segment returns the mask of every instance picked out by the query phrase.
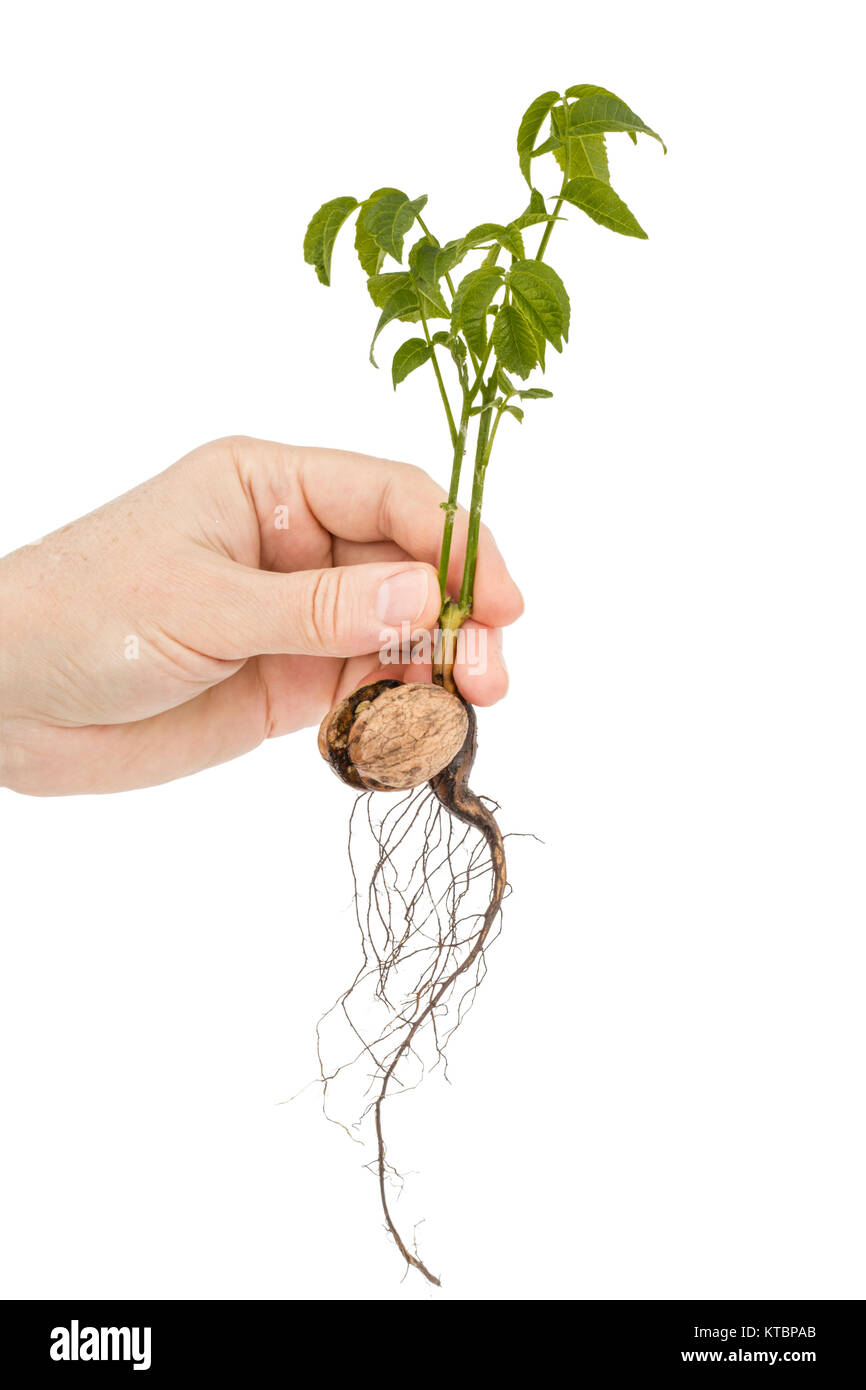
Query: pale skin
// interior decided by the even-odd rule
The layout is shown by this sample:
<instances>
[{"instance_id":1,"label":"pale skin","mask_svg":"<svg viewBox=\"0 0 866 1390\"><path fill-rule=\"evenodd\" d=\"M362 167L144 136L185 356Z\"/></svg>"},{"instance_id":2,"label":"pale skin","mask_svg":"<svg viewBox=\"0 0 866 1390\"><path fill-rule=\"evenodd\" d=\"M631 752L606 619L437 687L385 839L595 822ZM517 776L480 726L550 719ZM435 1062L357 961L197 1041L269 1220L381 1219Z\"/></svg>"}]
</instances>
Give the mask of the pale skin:
<instances>
[{"instance_id":1,"label":"pale skin","mask_svg":"<svg viewBox=\"0 0 866 1390\"><path fill-rule=\"evenodd\" d=\"M446 493L412 465L347 453L232 436L204 445L140 486L96 511L0 560L0 784L22 793L48 795L121 791L165 782L235 758L273 737L317 724L332 705L367 679L430 680L430 666L382 666L378 654L390 630L404 622L416 631L435 627L441 602L436 575ZM454 670L458 689L472 704L491 705L506 693L508 680L501 655L501 629L521 615L522 599L489 532L482 528L472 623L487 640L468 643ZM457 514L449 575L449 592L460 589L467 514Z\"/></svg>"}]
</instances>

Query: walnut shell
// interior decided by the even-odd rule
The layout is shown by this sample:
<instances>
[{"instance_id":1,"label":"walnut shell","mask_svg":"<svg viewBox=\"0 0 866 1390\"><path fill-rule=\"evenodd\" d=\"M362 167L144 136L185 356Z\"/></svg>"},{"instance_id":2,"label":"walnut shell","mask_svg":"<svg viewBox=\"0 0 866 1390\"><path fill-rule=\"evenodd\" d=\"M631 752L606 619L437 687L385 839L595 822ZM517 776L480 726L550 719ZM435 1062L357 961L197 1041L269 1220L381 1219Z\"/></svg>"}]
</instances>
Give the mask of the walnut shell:
<instances>
[{"instance_id":1,"label":"walnut shell","mask_svg":"<svg viewBox=\"0 0 866 1390\"><path fill-rule=\"evenodd\" d=\"M399 790L415 787L435 776L451 761L463 745L468 729L468 715L461 699L438 686L382 681L356 691L327 715L319 730L319 749L341 778L353 786L370 789Z\"/></svg>"}]
</instances>

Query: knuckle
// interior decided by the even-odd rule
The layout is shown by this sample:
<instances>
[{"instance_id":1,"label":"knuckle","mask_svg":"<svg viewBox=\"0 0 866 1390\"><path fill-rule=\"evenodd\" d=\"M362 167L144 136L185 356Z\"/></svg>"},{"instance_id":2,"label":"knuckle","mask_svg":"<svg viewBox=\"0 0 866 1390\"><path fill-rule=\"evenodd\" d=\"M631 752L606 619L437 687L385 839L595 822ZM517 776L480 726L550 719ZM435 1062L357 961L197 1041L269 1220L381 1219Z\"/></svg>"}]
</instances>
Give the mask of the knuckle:
<instances>
[{"instance_id":1,"label":"knuckle","mask_svg":"<svg viewBox=\"0 0 866 1390\"><path fill-rule=\"evenodd\" d=\"M324 569L317 577L310 590L308 616L308 631L316 647L324 651L329 651L339 644L342 629L341 618L343 591L343 574L340 568Z\"/></svg>"}]
</instances>

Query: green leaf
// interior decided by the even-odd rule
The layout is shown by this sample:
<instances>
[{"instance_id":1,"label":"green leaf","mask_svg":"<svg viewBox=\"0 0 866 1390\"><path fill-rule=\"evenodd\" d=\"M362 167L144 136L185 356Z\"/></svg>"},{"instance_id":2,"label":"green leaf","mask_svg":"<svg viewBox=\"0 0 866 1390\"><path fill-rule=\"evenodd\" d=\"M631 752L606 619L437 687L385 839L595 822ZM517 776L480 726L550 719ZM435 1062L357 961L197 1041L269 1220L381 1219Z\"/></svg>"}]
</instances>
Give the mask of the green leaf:
<instances>
[{"instance_id":1,"label":"green leaf","mask_svg":"<svg viewBox=\"0 0 866 1390\"><path fill-rule=\"evenodd\" d=\"M560 137L559 147L554 151L556 160L567 178L586 176L593 177L609 182L609 170L605 138L603 134L581 135L569 133L566 124L566 111L558 106L552 113L553 124Z\"/></svg>"},{"instance_id":2,"label":"green leaf","mask_svg":"<svg viewBox=\"0 0 866 1390\"><path fill-rule=\"evenodd\" d=\"M501 229L498 238L500 244L505 250L518 259L522 259L526 256L520 229L514 221L505 227Z\"/></svg>"},{"instance_id":3,"label":"green leaf","mask_svg":"<svg viewBox=\"0 0 866 1390\"><path fill-rule=\"evenodd\" d=\"M514 300L532 326L553 344L558 352L562 347L561 339L568 336L570 309L568 295L560 278L552 268L543 262L531 259L516 263L508 273L508 282Z\"/></svg>"},{"instance_id":4,"label":"green leaf","mask_svg":"<svg viewBox=\"0 0 866 1390\"><path fill-rule=\"evenodd\" d=\"M375 306L381 309L396 291L411 285L411 278L408 272L402 271L374 275L369 277L367 281L368 290Z\"/></svg>"},{"instance_id":5,"label":"green leaf","mask_svg":"<svg viewBox=\"0 0 866 1390\"><path fill-rule=\"evenodd\" d=\"M517 150L521 172L531 187L530 168L533 147L537 136L552 107L560 99L559 92L550 91L543 94L532 102L522 117L517 136Z\"/></svg>"},{"instance_id":6,"label":"green leaf","mask_svg":"<svg viewBox=\"0 0 866 1390\"><path fill-rule=\"evenodd\" d=\"M553 397L553 393L547 389L539 388L530 388L516 392L521 399L548 399Z\"/></svg>"},{"instance_id":7,"label":"green leaf","mask_svg":"<svg viewBox=\"0 0 866 1390\"><path fill-rule=\"evenodd\" d=\"M546 211L545 200L538 190L532 189L529 205L525 211L511 225L521 230L533 225L561 219L557 219L551 214Z\"/></svg>"},{"instance_id":8,"label":"green leaf","mask_svg":"<svg viewBox=\"0 0 866 1390\"><path fill-rule=\"evenodd\" d=\"M450 318L450 313L438 285L428 283L419 277L415 277L414 285L423 314L426 319L437 318Z\"/></svg>"},{"instance_id":9,"label":"green leaf","mask_svg":"<svg viewBox=\"0 0 866 1390\"><path fill-rule=\"evenodd\" d=\"M434 348L423 339L413 338L404 343L397 351L392 361L392 378L394 389L414 370L425 363L432 354Z\"/></svg>"},{"instance_id":10,"label":"green leaf","mask_svg":"<svg viewBox=\"0 0 866 1390\"><path fill-rule=\"evenodd\" d=\"M492 335L494 351L500 364L525 379L539 360L536 338L529 323L519 308L512 304L504 305L496 317Z\"/></svg>"},{"instance_id":11,"label":"green leaf","mask_svg":"<svg viewBox=\"0 0 866 1390\"><path fill-rule=\"evenodd\" d=\"M551 135L543 144L536 147L532 152L532 159L536 158L544 154L560 150L562 145L562 139L557 135ZM560 107L554 107L553 115L561 111Z\"/></svg>"},{"instance_id":12,"label":"green leaf","mask_svg":"<svg viewBox=\"0 0 866 1390\"><path fill-rule=\"evenodd\" d=\"M460 254L461 239L453 239L439 249L436 259L435 272L435 280L449 273L462 258Z\"/></svg>"},{"instance_id":13,"label":"green leaf","mask_svg":"<svg viewBox=\"0 0 866 1390\"><path fill-rule=\"evenodd\" d=\"M486 347L486 314L491 301L503 284L504 273L501 268L481 266L463 278L457 288L452 308L452 331L456 334L462 330L471 349L480 355Z\"/></svg>"},{"instance_id":14,"label":"green leaf","mask_svg":"<svg viewBox=\"0 0 866 1390\"><path fill-rule=\"evenodd\" d=\"M579 99L590 96L599 95L614 97L615 100L620 100L614 93L602 87L593 85L583 84L579 84L567 88L564 94L567 99Z\"/></svg>"},{"instance_id":15,"label":"green leaf","mask_svg":"<svg viewBox=\"0 0 866 1390\"><path fill-rule=\"evenodd\" d=\"M401 197L407 197L400 190L388 187L383 187L373 192L361 205L356 225L355 246L362 268L367 275L377 275L384 260L385 253L366 229L366 217L368 210L386 194L400 193Z\"/></svg>"},{"instance_id":16,"label":"green leaf","mask_svg":"<svg viewBox=\"0 0 866 1390\"><path fill-rule=\"evenodd\" d=\"M660 136L648 126L618 98L610 93L599 91L582 97L569 108L568 135L590 135L605 132L627 132L633 135L644 133L657 140L666 152L666 147Z\"/></svg>"},{"instance_id":17,"label":"green leaf","mask_svg":"<svg viewBox=\"0 0 866 1390\"><path fill-rule=\"evenodd\" d=\"M562 195L565 200L578 207L599 224L624 235L647 239L647 235L626 205L608 184L593 178L575 178L565 185Z\"/></svg>"},{"instance_id":18,"label":"green leaf","mask_svg":"<svg viewBox=\"0 0 866 1390\"><path fill-rule=\"evenodd\" d=\"M387 254L391 255L398 263L402 260L404 235L411 229L417 215L427 203L426 194L410 202L400 190L386 193L369 208L365 215L365 230L379 247Z\"/></svg>"},{"instance_id":19,"label":"green leaf","mask_svg":"<svg viewBox=\"0 0 866 1390\"><path fill-rule=\"evenodd\" d=\"M567 160L567 173L569 178L582 177L592 177L609 183L609 168L605 138L603 134L577 136L569 134L566 140Z\"/></svg>"},{"instance_id":20,"label":"green leaf","mask_svg":"<svg viewBox=\"0 0 866 1390\"><path fill-rule=\"evenodd\" d=\"M506 227L501 224L487 223L473 228L459 243L459 259L463 259L468 252L492 241L519 259L526 255L517 223L511 223Z\"/></svg>"},{"instance_id":21,"label":"green leaf","mask_svg":"<svg viewBox=\"0 0 866 1390\"><path fill-rule=\"evenodd\" d=\"M433 239L425 235L414 244L409 253L409 267L418 274L419 278L431 285L436 285L442 276L449 273L462 257L460 253L461 241L456 239L448 243L443 247Z\"/></svg>"},{"instance_id":22,"label":"green leaf","mask_svg":"<svg viewBox=\"0 0 866 1390\"><path fill-rule=\"evenodd\" d=\"M304 261L314 266L319 280L326 286L330 284L330 271L332 251L338 231L352 211L359 206L355 197L345 196L326 202L314 215L307 228L304 240Z\"/></svg>"},{"instance_id":23,"label":"green leaf","mask_svg":"<svg viewBox=\"0 0 866 1390\"><path fill-rule=\"evenodd\" d=\"M413 311L417 314L418 310L418 299L414 289L411 285L407 285L390 295L385 304L376 327L370 349L370 362L375 366L379 365L375 362L373 351L379 335L387 324L398 318L404 318Z\"/></svg>"},{"instance_id":24,"label":"green leaf","mask_svg":"<svg viewBox=\"0 0 866 1390\"><path fill-rule=\"evenodd\" d=\"M503 413L507 412L511 414L522 424L524 417L524 411L519 407L509 404L508 404L503 407Z\"/></svg>"},{"instance_id":25,"label":"green leaf","mask_svg":"<svg viewBox=\"0 0 866 1390\"><path fill-rule=\"evenodd\" d=\"M408 253L408 264L410 271L418 274L422 277L435 283L435 258L439 249L438 244L425 234L413 244Z\"/></svg>"}]
</instances>

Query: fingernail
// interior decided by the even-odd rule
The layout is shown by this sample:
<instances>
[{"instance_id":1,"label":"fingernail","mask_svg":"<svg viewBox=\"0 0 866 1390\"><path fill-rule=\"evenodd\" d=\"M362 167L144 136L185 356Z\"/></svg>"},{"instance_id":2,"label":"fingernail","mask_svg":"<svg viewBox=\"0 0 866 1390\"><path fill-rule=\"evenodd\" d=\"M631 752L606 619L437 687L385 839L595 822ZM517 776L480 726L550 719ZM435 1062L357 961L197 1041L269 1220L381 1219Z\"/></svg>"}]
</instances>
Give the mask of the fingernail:
<instances>
[{"instance_id":1,"label":"fingernail","mask_svg":"<svg viewBox=\"0 0 866 1390\"><path fill-rule=\"evenodd\" d=\"M429 578L425 570L411 569L390 577L381 584L378 593L376 607L377 615L382 623L388 625L398 625L404 622L412 623L420 617L426 606L428 594Z\"/></svg>"}]
</instances>

